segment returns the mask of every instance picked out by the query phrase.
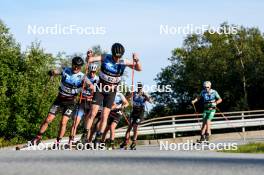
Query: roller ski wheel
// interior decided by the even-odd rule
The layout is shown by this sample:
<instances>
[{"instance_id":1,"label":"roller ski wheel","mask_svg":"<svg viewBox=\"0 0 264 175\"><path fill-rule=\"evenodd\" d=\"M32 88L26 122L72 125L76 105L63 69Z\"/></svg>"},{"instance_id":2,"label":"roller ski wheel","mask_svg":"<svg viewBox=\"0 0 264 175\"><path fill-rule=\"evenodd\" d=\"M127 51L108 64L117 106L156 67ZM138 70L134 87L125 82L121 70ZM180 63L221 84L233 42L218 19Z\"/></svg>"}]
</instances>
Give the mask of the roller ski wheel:
<instances>
[{"instance_id":1,"label":"roller ski wheel","mask_svg":"<svg viewBox=\"0 0 264 175\"><path fill-rule=\"evenodd\" d=\"M24 145L16 146L15 150L19 151L20 150L30 147L28 144L26 144Z\"/></svg>"}]
</instances>

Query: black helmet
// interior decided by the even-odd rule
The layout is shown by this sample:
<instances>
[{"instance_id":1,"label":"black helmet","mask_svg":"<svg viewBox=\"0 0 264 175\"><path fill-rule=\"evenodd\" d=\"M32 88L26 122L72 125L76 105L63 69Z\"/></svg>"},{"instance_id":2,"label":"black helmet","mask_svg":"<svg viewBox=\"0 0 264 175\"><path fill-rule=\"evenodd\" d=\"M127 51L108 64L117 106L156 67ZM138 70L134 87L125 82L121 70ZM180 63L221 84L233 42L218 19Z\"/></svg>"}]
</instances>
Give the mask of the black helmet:
<instances>
[{"instance_id":1,"label":"black helmet","mask_svg":"<svg viewBox=\"0 0 264 175\"><path fill-rule=\"evenodd\" d=\"M127 91L125 95L125 97L129 97L133 94L131 92Z\"/></svg>"},{"instance_id":2,"label":"black helmet","mask_svg":"<svg viewBox=\"0 0 264 175\"><path fill-rule=\"evenodd\" d=\"M83 66L84 62L82 58L77 56L73 58L72 61L72 65Z\"/></svg>"},{"instance_id":3,"label":"black helmet","mask_svg":"<svg viewBox=\"0 0 264 175\"><path fill-rule=\"evenodd\" d=\"M112 46L111 51L112 51L112 55L116 57L122 57L125 51L125 49L122 44L118 43L114 43Z\"/></svg>"},{"instance_id":4,"label":"black helmet","mask_svg":"<svg viewBox=\"0 0 264 175\"><path fill-rule=\"evenodd\" d=\"M137 82L137 87L139 88L143 88L143 86L142 82Z\"/></svg>"}]
</instances>

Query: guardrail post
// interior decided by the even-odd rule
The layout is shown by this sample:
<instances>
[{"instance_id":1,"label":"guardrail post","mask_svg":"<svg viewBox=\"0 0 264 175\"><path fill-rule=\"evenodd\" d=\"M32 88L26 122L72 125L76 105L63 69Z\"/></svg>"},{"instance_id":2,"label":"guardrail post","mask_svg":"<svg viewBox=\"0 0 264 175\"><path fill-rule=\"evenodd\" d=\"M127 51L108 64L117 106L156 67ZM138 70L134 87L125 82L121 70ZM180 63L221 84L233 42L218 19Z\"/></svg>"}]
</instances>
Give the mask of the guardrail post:
<instances>
[{"instance_id":1,"label":"guardrail post","mask_svg":"<svg viewBox=\"0 0 264 175\"><path fill-rule=\"evenodd\" d=\"M245 125L244 116L244 112L242 112L242 117L243 125L242 129L243 135L243 140L245 143L246 138L245 140Z\"/></svg>"},{"instance_id":2,"label":"guardrail post","mask_svg":"<svg viewBox=\"0 0 264 175\"><path fill-rule=\"evenodd\" d=\"M173 117L172 120L172 124L174 127L175 123L175 117ZM173 134L173 138L176 138L176 132L174 130Z\"/></svg>"},{"instance_id":3,"label":"guardrail post","mask_svg":"<svg viewBox=\"0 0 264 175\"><path fill-rule=\"evenodd\" d=\"M242 113L242 119L243 123L242 132L245 133L245 128L244 117L244 113Z\"/></svg>"}]
</instances>

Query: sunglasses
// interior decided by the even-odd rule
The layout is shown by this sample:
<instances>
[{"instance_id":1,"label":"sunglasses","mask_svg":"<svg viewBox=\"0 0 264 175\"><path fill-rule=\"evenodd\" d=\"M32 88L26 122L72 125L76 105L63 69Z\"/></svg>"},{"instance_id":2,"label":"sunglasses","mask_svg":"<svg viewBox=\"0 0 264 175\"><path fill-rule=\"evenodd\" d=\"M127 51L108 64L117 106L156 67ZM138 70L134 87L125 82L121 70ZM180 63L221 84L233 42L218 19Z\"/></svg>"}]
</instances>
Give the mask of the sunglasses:
<instances>
[{"instance_id":1,"label":"sunglasses","mask_svg":"<svg viewBox=\"0 0 264 175\"><path fill-rule=\"evenodd\" d=\"M209 89L211 87L205 87L203 88Z\"/></svg>"},{"instance_id":2,"label":"sunglasses","mask_svg":"<svg viewBox=\"0 0 264 175\"><path fill-rule=\"evenodd\" d=\"M82 66L76 65L72 65L73 68L76 68L81 69Z\"/></svg>"}]
</instances>

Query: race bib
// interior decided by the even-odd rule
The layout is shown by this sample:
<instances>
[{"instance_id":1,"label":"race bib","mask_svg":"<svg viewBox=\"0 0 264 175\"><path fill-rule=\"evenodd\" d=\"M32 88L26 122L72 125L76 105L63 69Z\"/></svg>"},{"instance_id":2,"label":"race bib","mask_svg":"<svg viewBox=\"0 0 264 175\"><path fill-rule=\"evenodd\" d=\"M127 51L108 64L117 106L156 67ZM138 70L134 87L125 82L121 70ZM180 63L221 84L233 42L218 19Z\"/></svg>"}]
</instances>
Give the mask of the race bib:
<instances>
[{"instance_id":1,"label":"race bib","mask_svg":"<svg viewBox=\"0 0 264 175\"><path fill-rule=\"evenodd\" d=\"M60 87L62 91L68 94L74 95L79 93L80 89L74 89L64 86L61 82L61 86Z\"/></svg>"},{"instance_id":2,"label":"race bib","mask_svg":"<svg viewBox=\"0 0 264 175\"><path fill-rule=\"evenodd\" d=\"M102 72L100 72L99 77L103 80L109 83L113 84L117 84L121 81L121 77L115 77L107 75Z\"/></svg>"},{"instance_id":3,"label":"race bib","mask_svg":"<svg viewBox=\"0 0 264 175\"><path fill-rule=\"evenodd\" d=\"M134 101L133 104L133 106L141 107L143 105L141 103L137 102Z\"/></svg>"}]
</instances>

